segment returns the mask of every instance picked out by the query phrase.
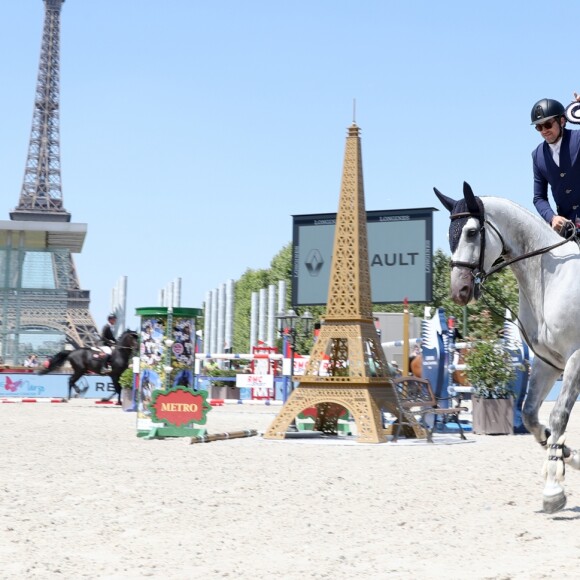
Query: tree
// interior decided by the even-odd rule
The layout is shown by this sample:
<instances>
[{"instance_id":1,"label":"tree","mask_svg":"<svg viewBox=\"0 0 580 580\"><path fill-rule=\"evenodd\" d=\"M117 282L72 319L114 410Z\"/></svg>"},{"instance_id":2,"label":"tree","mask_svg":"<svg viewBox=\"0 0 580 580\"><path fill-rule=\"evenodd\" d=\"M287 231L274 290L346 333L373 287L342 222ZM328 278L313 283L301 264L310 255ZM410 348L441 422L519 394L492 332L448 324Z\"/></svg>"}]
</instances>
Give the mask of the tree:
<instances>
[{"instance_id":1,"label":"tree","mask_svg":"<svg viewBox=\"0 0 580 580\"><path fill-rule=\"evenodd\" d=\"M270 264L269 277L272 282L270 283L276 283L281 280L290 280L292 271L292 243L288 243L275 255ZM288 299L287 303L289 303Z\"/></svg>"},{"instance_id":2,"label":"tree","mask_svg":"<svg viewBox=\"0 0 580 580\"><path fill-rule=\"evenodd\" d=\"M250 340L251 296L252 292L256 292L268 285L269 281L269 274L267 270L254 270L248 269L235 284L234 297L234 311L233 352L243 352L247 350Z\"/></svg>"}]
</instances>

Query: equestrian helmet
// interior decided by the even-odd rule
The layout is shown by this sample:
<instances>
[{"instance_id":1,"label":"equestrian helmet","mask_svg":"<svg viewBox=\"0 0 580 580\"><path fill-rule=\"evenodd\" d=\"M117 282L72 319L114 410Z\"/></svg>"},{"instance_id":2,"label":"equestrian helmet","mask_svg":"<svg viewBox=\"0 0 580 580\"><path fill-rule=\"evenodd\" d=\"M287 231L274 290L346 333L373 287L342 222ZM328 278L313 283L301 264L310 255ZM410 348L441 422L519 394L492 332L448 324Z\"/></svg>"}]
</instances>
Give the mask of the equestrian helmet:
<instances>
[{"instance_id":1,"label":"equestrian helmet","mask_svg":"<svg viewBox=\"0 0 580 580\"><path fill-rule=\"evenodd\" d=\"M531 111L531 124L541 123L549 119L565 115L565 108L558 100L544 98L535 103Z\"/></svg>"}]
</instances>

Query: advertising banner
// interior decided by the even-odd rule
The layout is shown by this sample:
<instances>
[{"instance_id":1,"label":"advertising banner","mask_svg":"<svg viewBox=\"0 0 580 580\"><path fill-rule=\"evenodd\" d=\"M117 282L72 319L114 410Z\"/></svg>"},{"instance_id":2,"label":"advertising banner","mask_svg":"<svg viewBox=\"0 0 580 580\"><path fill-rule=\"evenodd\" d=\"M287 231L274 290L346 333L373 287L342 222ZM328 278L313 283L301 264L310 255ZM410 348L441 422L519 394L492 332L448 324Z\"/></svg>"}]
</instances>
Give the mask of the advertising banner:
<instances>
[{"instance_id":1,"label":"advertising banner","mask_svg":"<svg viewBox=\"0 0 580 580\"><path fill-rule=\"evenodd\" d=\"M514 433L526 433L528 432L523 423L522 412L523 403L527 390L529 374L529 348L522 338L519 330L515 323L510 320L506 319L504 323L503 332L503 339L506 350L510 353L511 359L516 371L514 379L510 385L513 390L515 395L514 414Z\"/></svg>"},{"instance_id":2,"label":"advertising banner","mask_svg":"<svg viewBox=\"0 0 580 580\"><path fill-rule=\"evenodd\" d=\"M447 341L448 327L444 310L439 307L431 319L422 320L422 376L430 381L434 392L438 398L447 398L448 372L447 368L448 362L448 356L445 342ZM444 401L441 405L449 403Z\"/></svg>"},{"instance_id":3,"label":"advertising banner","mask_svg":"<svg viewBox=\"0 0 580 580\"><path fill-rule=\"evenodd\" d=\"M270 374L263 375L255 374L238 374L236 377L236 387L243 388L251 388L252 399L260 400L265 399L274 399L274 376Z\"/></svg>"},{"instance_id":4,"label":"advertising banner","mask_svg":"<svg viewBox=\"0 0 580 580\"><path fill-rule=\"evenodd\" d=\"M400 303L406 296L409 302L430 302L432 298L432 224L434 207L396 210L367 211L367 233L372 303ZM335 232L336 214L293 215L292 305L325 305L327 300Z\"/></svg>"},{"instance_id":5,"label":"advertising banner","mask_svg":"<svg viewBox=\"0 0 580 580\"><path fill-rule=\"evenodd\" d=\"M310 359L310 356L303 356L302 355L294 357L294 367L292 372L291 369L291 358L286 358L282 360L282 374L285 376L301 376L305 374L307 364ZM319 365L319 370L318 372L319 376L329 376L328 372L329 360L322 360Z\"/></svg>"},{"instance_id":6,"label":"advertising banner","mask_svg":"<svg viewBox=\"0 0 580 580\"><path fill-rule=\"evenodd\" d=\"M68 383L70 374L39 375L31 373L0 373L0 398L68 398ZM72 397L77 398L96 399L107 398L115 392L114 386L111 380L105 376L87 375L80 378L77 382L77 387L81 390L77 396L73 391Z\"/></svg>"},{"instance_id":7,"label":"advertising banner","mask_svg":"<svg viewBox=\"0 0 580 580\"><path fill-rule=\"evenodd\" d=\"M140 348L140 378L137 396L137 435L142 436L180 436L191 435L196 429L193 423L204 424L208 405L205 400L206 393L193 392L196 320L202 310L191 308L152 307L150 308L137 308L136 313L141 317ZM188 408L190 420L185 420L182 415L183 411L176 410Z\"/></svg>"}]
</instances>

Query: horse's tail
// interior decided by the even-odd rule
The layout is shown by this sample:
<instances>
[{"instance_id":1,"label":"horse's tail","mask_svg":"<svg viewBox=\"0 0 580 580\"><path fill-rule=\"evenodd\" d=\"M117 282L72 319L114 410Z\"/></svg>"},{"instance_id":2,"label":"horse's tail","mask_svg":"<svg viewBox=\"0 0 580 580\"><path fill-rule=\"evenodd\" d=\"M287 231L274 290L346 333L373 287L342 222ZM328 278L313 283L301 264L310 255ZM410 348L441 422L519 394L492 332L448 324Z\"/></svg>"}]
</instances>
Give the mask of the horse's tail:
<instances>
[{"instance_id":1,"label":"horse's tail","mask_svg":"<svg viewBox=\"0 0 580 580\"><path fill-rule=\"evenodd\" d=\"M72 351L60 351L49 360L47 365L40 368L36 373L42 375L49 373L62 366L65 362L69 355Z\"/></svg>"}]
</instances>

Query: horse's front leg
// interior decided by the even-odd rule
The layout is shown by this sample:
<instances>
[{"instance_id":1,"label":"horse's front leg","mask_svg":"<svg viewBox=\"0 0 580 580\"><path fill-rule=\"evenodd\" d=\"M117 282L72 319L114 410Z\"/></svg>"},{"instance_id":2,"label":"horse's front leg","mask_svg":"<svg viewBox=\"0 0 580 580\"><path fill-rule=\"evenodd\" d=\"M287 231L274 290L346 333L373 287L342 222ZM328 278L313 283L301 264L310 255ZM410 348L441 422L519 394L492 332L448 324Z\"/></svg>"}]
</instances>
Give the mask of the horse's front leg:
<instances>
[{"instance_id":1,"label":"horse's front leg","mask_svg":"<svg viewBox=\"0 0 580 580\"><path fill-rule=\"evenodd\" d=\"M560 371L549 365L537 357L535 357L532 366L527 390L522 409L522 419L524 424L527 429L535 438L538 443L544 447L546 446L550 433L549 427L541 423L539 419L539 410L547 395L560 375Z\"/></svg>"},{"instance_id":2,"label":"horse's front leg","mask_svg":"<svg viewBox=\"0 0 580 580\"><path fill-rule=\"evenodd\" d=\"M74 389L76 393L77 397L80 393L80 389L76 386L76 381L83 375L76 372L69 378L69 391L68 398L70 399L72 395L72 390Z\"/></svg>"},{"instance_id":3,"label":"horse's front leg","mask_svg":"<svg viewBox=\"0 0 580 580\"><path fill-rule=\"evenodd\" d=\"M562 485L565 473L565 463L576 469L580 469L580 451L572 450L565 446L565 438L564 434L568 423L571 411L580 391L580 351L576 351L567 362L563 376L562 388L550 415L550 424L551 434L548 444L548 455L544 467L544 473L546 480L544 491L544 510L549 513L553 513L563 508L566 502L566 497Z\"/></svg>"},{"instance_id":4,"label":"horse's front leg","mask_svg":"<svg viewBox=\"0 0 580 580\"><path fill-rule=\"evenodd\" d=\"M117 405L121 405L122 404L121 397L121 393L122 389L119 380L119 376L114 375L116 376L111 376L115 391L115 393L117 396Z\"/></svg>"}]
</instances>

